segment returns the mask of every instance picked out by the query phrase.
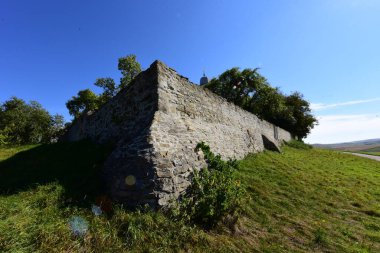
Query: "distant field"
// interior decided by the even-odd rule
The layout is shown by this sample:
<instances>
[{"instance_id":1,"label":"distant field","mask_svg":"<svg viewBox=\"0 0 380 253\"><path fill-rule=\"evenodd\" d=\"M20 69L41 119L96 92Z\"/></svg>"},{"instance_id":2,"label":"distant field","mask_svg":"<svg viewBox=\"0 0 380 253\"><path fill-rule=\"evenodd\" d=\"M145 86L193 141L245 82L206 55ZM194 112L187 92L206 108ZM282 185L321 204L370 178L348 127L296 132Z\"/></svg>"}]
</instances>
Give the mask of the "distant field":
<instances>
[{"instance_id":1,"label":"distant field","mask_svg":"<svg viewBox=\"0 0 380 253\"><path fill-rule=\"evenodd\" d=\"M335 150L353 151L357 151L372 152L378 151L380 150L380 146L377 144L373 145L369 145L357 146L349 146L337 148Z\"/></svg>"},{"instance_id":2,"label":"distant field","mask_svg":"<svg viewBox=\"0 0 380 253\"><path fill-rule=\"evenodd\" d=\"M357 153L368 154L369 155L380 156L380 152L372 152L358 151L360 152L355 152Z\"/></svg>"},{"instance_id":3,"label":"distant field","mask_svg":"<svg viewBox=\"0 0 380 253\"><path fill-rule=\"evenodd\" d=\"M212 231L205 231L199 228L187 225L179 221L173 221L163 214L146 211L133 212L124 210L116 206L114 212L107 215L95 216L91 211L91 207L97 194L101 194L97 174L108 150L86 143L70 143L8 149L0 149L0 195L0 252L380 252L380 162L327 150L301 150L284 146L282 154L270 152L249 156L240 162L239 175L248 195L245 201L245 209L237 227L229 227L222 224ZM82 217L88 224L88 232L82 237L73 236L68 222L75 216Z\"/></svg>"},{"instance_id":4,"label":"distant field","mask_svg":"<svg viewBox=\"0 0 380 253\"><path fill-rule=\"evenodd\" d=\"M367 152L380 152L380 146L376 147L375 147L362 150L360 151Z\"/></svg>"},{"instance_id":5,"label":"distant field","mask_svg":"<svg viewBox=\"0 0 380 253\"><path fill-rule=\"evenodd\" d=\"M370 140L366 140L351 142L342 143L330 144L314 144L315 147L329 149L347 151L362 151L375 152L380 151L380 139L372 139Z\"/></svg>"}]
</instances>

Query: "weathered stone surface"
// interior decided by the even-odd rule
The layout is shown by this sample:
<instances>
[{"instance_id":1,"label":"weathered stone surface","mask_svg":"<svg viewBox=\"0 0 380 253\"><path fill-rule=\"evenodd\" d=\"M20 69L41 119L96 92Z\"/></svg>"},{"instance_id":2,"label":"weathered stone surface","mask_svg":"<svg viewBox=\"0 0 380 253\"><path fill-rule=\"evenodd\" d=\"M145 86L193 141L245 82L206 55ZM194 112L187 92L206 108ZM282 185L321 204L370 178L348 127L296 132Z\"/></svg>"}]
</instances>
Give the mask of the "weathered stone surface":
<instances>
[{"instance_id":1,"label":"weathered stone surface","mask_svg":"<svg viewBox=\"0 0 380 253\"><path fill-rule=\"evenodd\" d=\"M149 69L139 74L130 86L123 90L95 113L85 116L73 123L64 139L71 141L89 138L98 143L104 143L111 144L114 148L104 165L104 171L103 175L109 192L112 197L128 206L132 206L148 204L154 207L160 207L168 205L171 199L175 198L190 185L191 173L194 169L198 170L206 166L202 152L195 152L196 144L202 141L208 144L214 153L219 153L224 159L231 158L240 159L250 153L263 151L265 147L278 151L283 140L287 141L291 139L291 135L286 131L258 118L254 115L230 103L208 90L193 84L162 63L157 61L151 65Z\"/></svg>"}]
</instances>

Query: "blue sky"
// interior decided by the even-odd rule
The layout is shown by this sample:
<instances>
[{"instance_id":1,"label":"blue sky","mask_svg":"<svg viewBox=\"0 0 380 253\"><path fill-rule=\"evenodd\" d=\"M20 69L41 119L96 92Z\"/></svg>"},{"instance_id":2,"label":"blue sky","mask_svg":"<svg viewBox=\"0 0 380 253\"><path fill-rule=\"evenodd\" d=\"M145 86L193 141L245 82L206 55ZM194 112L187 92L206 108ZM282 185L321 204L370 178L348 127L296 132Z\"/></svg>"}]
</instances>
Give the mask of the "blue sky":
<instances>
[{"instance_id":1,"label":"blue sky","mask_svg":"<svg viewBox=\"0 0 380 253\"><path fill-rule=\"evenodd\" d=\"M92 88L96 78L109 76L118 80L120 75L117 69L117 58L131 53L136 54L143 67L147 67L158 58L197 84L203 71L211 78L232 67L251 68L259 67L272 85L280 87L285 93L299 91L311 102L320 123L308 138L308 142L330 143L380 137L380 1L374 0L230 0L149 0L140 1L114 0L104 1L0 0L0 101L16 96L26 100L37 100L52 113L59 113L70 119L64 103L81 89Z\"/></svg>"}]
</instances>

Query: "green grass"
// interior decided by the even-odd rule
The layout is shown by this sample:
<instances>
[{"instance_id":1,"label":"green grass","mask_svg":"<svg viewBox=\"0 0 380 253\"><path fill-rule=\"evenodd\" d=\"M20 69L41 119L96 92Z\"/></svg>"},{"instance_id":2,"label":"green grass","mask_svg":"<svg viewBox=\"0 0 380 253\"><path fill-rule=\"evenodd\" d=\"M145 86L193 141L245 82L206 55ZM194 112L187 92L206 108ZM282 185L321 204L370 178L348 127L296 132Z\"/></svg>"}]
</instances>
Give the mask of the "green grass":
<instances>
[{"instance_id":1,"label":"green grass","mask_svg":"<svg viewBox=\"0 0 380 253\"><path fill-rule=\"evenodd\" d=\"M314 146L305 143L301 141L296 140L292 140L290 141L285 143L287 146L292 147L298 149L304 149L306 150L314 148L312 147Z\"/></svg>"},{"instance_id":2,"label":"green grass","mask_svg":"<svg viewBox=\"0 0 380 253\"><path fill-rule=\"evenodd\" d=\"M337 152L316 149L304 150L284 146L282 154L267 152L250 156L240 162L239 175L248 192L244 213L237 226L230 229L222 224L210 232L178 222L172 221L160 212L142 211L138 212L126 211L116 206L113 214L109 215L94 216L91 211L91 205L98 194L102 194L97 175L107 153L104 148L85 143L72 143L23 147L11 150L0 148L0 204L0 252L188 252L229 252L233 251L254 252L380 252L380 162ZM72 216L81 216L89 222L89 230L84 237L76 237L70 232L69 221Z\"/></svg>"},{"instance_id":3,"label":"green grass","mask_svg":"<svg viewBox=\"0 0 380 253\"><path fill-rule=\"evenodd\" d=\"M1 161L10 157L17 153L21 152L22 151L30 149L36 146L37 145L25 145L25 146L7 147L0 147L0 161Z\"/></svg>"}]
</instances>

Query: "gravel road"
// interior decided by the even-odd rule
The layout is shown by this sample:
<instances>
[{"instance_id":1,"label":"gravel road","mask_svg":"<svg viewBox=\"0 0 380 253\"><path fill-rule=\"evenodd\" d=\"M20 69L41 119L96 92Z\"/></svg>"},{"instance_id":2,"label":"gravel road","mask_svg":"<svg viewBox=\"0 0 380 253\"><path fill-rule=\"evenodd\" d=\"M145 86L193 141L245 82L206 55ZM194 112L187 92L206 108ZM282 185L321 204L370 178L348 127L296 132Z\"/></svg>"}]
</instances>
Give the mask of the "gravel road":
<instances>
[{"instance_id":1,"label":"gravel road","mask_svg":"<svg viewBox=\"0 0 380 253\"><path fill-rule=\"evenodd\" d=\"M379 161L380 163L380 156L376 156L364 154L355 153L345 152L343 153L350 154L363 157Z\"/></svg>"}]
</instances>

